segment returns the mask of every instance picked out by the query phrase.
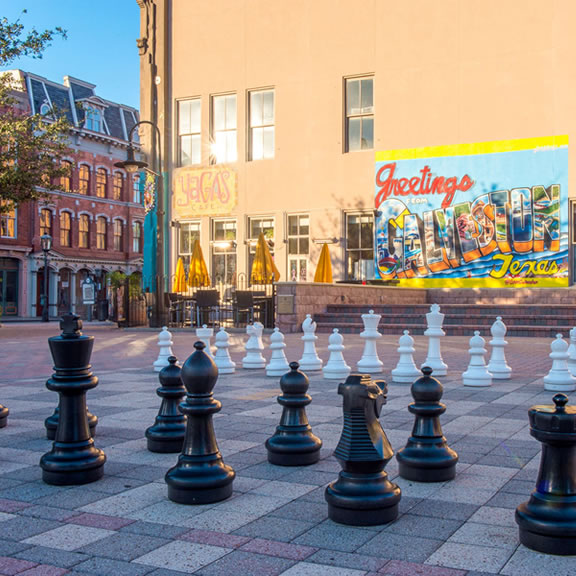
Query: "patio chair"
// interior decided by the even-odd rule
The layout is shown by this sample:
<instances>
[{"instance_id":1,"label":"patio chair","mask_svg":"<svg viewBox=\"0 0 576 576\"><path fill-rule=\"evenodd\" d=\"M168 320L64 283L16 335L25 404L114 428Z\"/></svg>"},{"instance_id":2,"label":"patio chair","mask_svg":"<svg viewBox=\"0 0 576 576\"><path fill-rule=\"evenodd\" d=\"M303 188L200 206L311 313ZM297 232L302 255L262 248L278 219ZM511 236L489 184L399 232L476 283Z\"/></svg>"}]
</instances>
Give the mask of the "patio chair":
<instances>
[{"instance_id":1,"label":"patio chair","mask_svg":"<svg viewBox=\"0 0 576 576\"><path fill-rule=\"evenodd\" d=\"M220 294L218 290L197 290L195 298L196 322L197 326L202 326L203 324L212 325L220 323Z\"/></svg>"}]
</instances>

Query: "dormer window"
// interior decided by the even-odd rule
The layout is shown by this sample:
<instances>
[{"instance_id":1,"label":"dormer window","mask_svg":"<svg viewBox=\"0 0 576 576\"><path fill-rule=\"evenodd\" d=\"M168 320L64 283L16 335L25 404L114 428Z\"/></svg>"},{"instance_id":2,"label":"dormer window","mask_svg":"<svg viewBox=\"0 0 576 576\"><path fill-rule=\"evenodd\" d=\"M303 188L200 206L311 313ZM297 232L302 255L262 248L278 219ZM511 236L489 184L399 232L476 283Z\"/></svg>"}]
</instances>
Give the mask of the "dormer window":
<instances>
[{"instance_id":1,"label":"dormer window","mask_svg":"<svg viewBox=\"0 0 576 576\"><path fill-rule=\"evenodd\" d=\"M85 129L90 130L96 132L102 132L102 112L100 109L90 106L85 109Z\"/></svg>"},{"instance_id":2,"label":"dormer window","mask_svg":"<svg viewBox=\"0 0 576 576\"><path fill-rule=\"evenodd\" d=\"M44 116L51 115L52 111L51 107L47 100L44 100L40 107L40 114Z\"/></svg>"}]
</instances>

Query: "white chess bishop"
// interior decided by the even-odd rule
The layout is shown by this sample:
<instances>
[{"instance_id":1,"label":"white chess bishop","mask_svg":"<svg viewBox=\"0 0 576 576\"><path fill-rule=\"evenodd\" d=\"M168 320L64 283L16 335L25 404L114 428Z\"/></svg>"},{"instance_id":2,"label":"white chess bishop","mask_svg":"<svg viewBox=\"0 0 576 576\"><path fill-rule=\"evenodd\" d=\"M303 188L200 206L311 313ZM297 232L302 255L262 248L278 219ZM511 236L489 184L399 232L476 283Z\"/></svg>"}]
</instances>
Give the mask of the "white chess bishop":
<instances>
[{"instance_id":1,"label":"white chess bishop","mask_svg":"<svg viewBox=\"0 0 576 576\"><path fill-rule=\"evenodd\" d=\"M504 350L508 343L504 338L508 329L499 315L490 330L492 337L490 344L492 348L492 352L488 366L488 369L494 379L511 379L511 369L507 363Z\"/></svg>"},{"instance_id":2,"label":"white chess bishop","mask_svg":"<svg viewBox=\"0 0 576 576\"><path fill-rule=\"evenodd\" d=\"M311 315L307 313L306 318L302 324L303 335L301 339L304 343L304 347L302 356L299 361L299 369L304 372L312 372L322 370L323 362L319 357L316 350L316 342L318 338L315 334L317 325L312 319Z\"/></svg>"}]
</instances>

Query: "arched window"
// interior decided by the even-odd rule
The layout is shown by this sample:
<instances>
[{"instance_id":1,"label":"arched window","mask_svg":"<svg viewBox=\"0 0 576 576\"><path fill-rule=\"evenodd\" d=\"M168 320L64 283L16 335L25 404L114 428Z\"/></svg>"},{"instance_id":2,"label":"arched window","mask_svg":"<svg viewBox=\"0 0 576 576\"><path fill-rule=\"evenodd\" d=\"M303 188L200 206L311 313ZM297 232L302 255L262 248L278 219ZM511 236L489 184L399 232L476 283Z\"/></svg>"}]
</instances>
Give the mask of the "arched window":
<instances>
[{"instance_id":1,"label":"arched window","mask_svg":"<svg viewBox=\"0 0 576 576\"><path fill-rule=\"evenodd\" d=\"M86 195L89 193L90 187L90 170L89 166L85 165L80 165L79 170L79 188L78 192L81 194Z\"/></svg>"},{"instance_id":2,"label":"arched window","mask_svg":"<svg viewBox=\"0 0 576 576\"><path fill-rule=\"evenodd\" d=\"M52 236L52 213L50 209L45 208L40 211L40 236L48 234L48 235Z\"/></svg>"},{"instance_id":3,"label":"arched window","mask_svg":"<svg viewBox=\"0 0 576 576\"><path fill-rule=\"evenodd\" d=\"M60 167L64 170L64 174L61 175L59 184L61 188L64 192L70 192L72 189L72 161L63 160Z\"/></svg>"},{"instance_id":4,"label":"arched window","mask_svg":"<svg viewBox=\"0 0 576 576\"><path fill-rule=\"evenodd\" d=\"M122 200L124 187L124 175L120 172L115 172L113 180L113 199L118 200Z\"/></svg>"},{"instance_id":5,"label":"arched window","mask_svg":"<svg viewBox=\"0 0 576 576\"><path fill-rule=\"evenodd\" d=\"M142 196L140 186L141 177L139 173L132 174L133 190L133 196L132 200L134 203L141 204L142 202Z\"/></svg>"},{"instance_id":6,"label":"arched window","mask_svg":"<svg viewBox=\"0 0 576 576\"><path fill-rule=\"evenodd\" d=\"M60 245L64 247L71 247L71 216L69 212L60 212Z\"/></svg>"},{"instance_id":7,"label":"arched window","mask_svg":"<svg viewBox=\"0 0 576 576\"><path fill-rule=\"evenodd\" d=\"M98 168L96 172L96 196L100 198L106 198L106 193L108 176L107 171L103 168Z\"/></svg>"},{"instance_id":8,"label":"arched window","mask_svg":"<svg viewBox=\"0 0 576 576\"><path fill-rule=\"evenodd\" d=\"M137 221L133 223L133 252L138 253L142 253L142 224Z\"/></svg>"},{"instance_id":9,"label":"arched window","mask_svg":"<svg viewBox=\"0 0 576 576\"><path fill-rule=\"evenodd\" d=\"M97 132L102 132L102 115L100 110L96 108L88 107L85 112L85 128L92 131Z\"/></svg>"},{"instance_id":10,"label":"arched window","mask_svg":"<svg viewBox=\"0 0 576 576\"><path fill-rule=\"evenodd\" d=\"M90 217L86 214L81 214L79 218L79 248L89 248L90 246L89 238L90 234Z\"/></svg>"},{"instance_id":11,"label":"arched window","mask_svg":"<svg viewBox=\"0 0 576 576\"><path fill-rule=\"evenodd\" d=\"M107 221L105 217L98 217L96 223L96 248L100 250L106 250L107 242Z\"/></svg>"},{"instance_id":12,"label":"arched window","mask_svg":"<svg viewBox=\"0 0 576 576\"><path fill-rule=\"evenodd\" d=\"M113 222L114 242L114 251L122 251L124 242L123 241L124 227L122 221L117 219Z\"/></svg>"}]
</instances>

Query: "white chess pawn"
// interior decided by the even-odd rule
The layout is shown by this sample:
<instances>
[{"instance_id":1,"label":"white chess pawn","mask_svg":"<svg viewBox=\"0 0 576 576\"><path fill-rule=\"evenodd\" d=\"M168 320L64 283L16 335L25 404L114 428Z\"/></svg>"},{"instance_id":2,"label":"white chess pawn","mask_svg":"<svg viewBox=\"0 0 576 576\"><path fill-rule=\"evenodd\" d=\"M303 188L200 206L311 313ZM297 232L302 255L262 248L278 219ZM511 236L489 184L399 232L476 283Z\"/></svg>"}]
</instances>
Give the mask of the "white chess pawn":
<instances>
[{"instance_id":1,"label":"white chess pawn","mask_svg":"<svg viewBox=\"0 0 576 576\"><path fill-rule=\"evenodd\" d=\"M549 356L553 361L551 369L548 374L544 377L544 389L547 390L563 392L570 392L576 390L576 379L570 372L568 368L568 345L563 339L562 334L557 334L556 339L551 342L551 352Z\"/></svg>"},{"instance_id":2,"label":"white chess pawn","mask_svg":"<svg viewBox=\"0 0 576 576\"><path fill-rule=\"evenodd\" d=\"M376 343L378 339L382 336L378 331L378 325L382 315L375 314L374 310L370 310L368 314L363 314L361 317L364 324L364 331L360 333L360 337L365 340L365 345L362 357L357 364L357 370L362 373L379 373L383 371L383 364L378 355Z\"/></svg>"},{"instance_id":3,"label":"white chess pawn","mask_svg":"<svg viewBox=\"0 0 576 576\"><path fill-rule=\"evenodd\" d=\"M315 343L319 338L315 335L316 327L316 323L312 321L311 315L307 313L306 318L302 324L303 335L301 339L304 343L304 348L302 356L299 361L299 369L304 372L312 372L321 370L324 362L318 357Z\"/></svg>"},{"instance_id":4,"label":"white chess pawn","mask_svg":"<svg viewBox=\"0 0 576 576\"><path fill-rule=\"evenodd\" d=\"M236 363L231 360L229 349L230 344L229 341L229 335L222 326L217 333L215 339L216 352L214 356L214 360L220 374L231 374L235 372Z\"/></svg>"},{"instance_id":5,"label":"white chess pawn","mask_svg":"<svg viewBox=\"0 0 576 576\"><path fill-rule=\"evenodd\" d=\"M290 369L284 350L286 347L284 340L284 336L276 326L270 338L270 345L271 355L270 360L266 368L266 376L281 376L290 371Z\"/></svg>"},{"instance_id":6,"label":"white chess pawn","mask_svg":"<svg viewBox=\"0 0 576 576\"><path fill-rule=\"evenodd\" d=\"M346 363L343 356L343 352L346 348L343 344L343 337L339 332L339 330L335 328L329 338L328 350L330 351L330 355L328 361L323 369L323 377L326 379L345 379L351 373L351 368Z\"/></svg>"},{"instance_id":7,"label":"white chess pawn","mask_svg":"<svg viewBox=\"0 0 576 576\"><path fill-rule=\"evenodd\" d=\"M576 376L576 326L570 330L570 345L568 349L569 358L568 361L568 368L570 372L573 376Z\"/></svg>"},{"instance_id":8,"label":"white chess pawn","mask_svg":"<svg viewBox=\"0 0 576 576\"><path fill-rule=\"evenodd\" d=\"M208 354L209 356L213 357L211 347L211 341L214 332L212 328L208 328L205 323L201 328L196 328L196 335L197 339L202 341L205 345L204 352Z\"/></svg>"},{"instance_id":9,"label":"white chess pawn","mask_svg":"<svg viewBox=\"0 0 576 576\"><path fill-rule=\"evenodd\" d=\"M172 339L172 335L168 330L166 326L164 326L158 336L158 340L159 352L157 360L153 364L154 371L158 372L162 370L162 368L169 365L168 358L173 355L172 349L171 347L173 343Z\"/></svg>"},{"instance_id":10,"label":"white chess pawn","mask_svg":"<svg viewBox=\"0 0 576 576\"><path fill-rule=\"evenodd\" d=\"M507 346L508 342L504 339L507 329L500 316L499 315L490 330L493 338L490 342L492 349L490 360L487 368L492 375L493 379L509 379L511 376L511 369L506 360L504 348Z\"/></svg>"},{"instance_id":11,"label":"white chess pawn","mask_svg":"<svg viewBox=\"0 0 576 576\"><path fill-rule=\"evenodd\" d=\"M485 340L480 335L480 331L475 331L473 337L469 340L470 350L469 348L470 362L467 371L462 374L463 384L467 386L484 387L492 385L492 375L488 370L485 361L485 356L487 352L485 348Z\"/></svg>"},{"instance_id":12,"label":"white chess pawn","mask_svg":"<svg viewBox=\"0 0 576 576\"><path fill-rule=\"evenodd\" d=\"M437 303L430 306L430 312L426 314L427 322L427 329L423 334L428 337L428 352L426 360L421 367L428 366L433 369L434 377L447 376L447 366L444 362L441 355L440 338L446 335L442 328L444 318L444 314L440 313L440 307Z\"/></svg>"},{"instance_id":13,"label":"white chess pawn","mask_svg":"<svg viewBox=\"0 0 576 576\"><path fill-rule=\"evenodd\" d=\"M255 322L255 323L246 327L246 333L248 334L249 338L245 346L246 355L241 362L244 369L261 369L266 367L266 361L262 353L264 346L262 340L262 333L264 328L263 324L259 322Z\"/></svg>"},{"instance_id":14,"label":"white chess pawn","mask_svg":"<svg viewBox=\"0 0 576 576\"><path fill-rule=\"evenodd\" d=\"M399 383L412 383L415 379L419 378L423 375L414 362L413 355L415 351L414 344L414 340L410 335L408 330L404 330L403 335L399 339L399 345L398 350L399 356L399 360L396 368L392 370L392 381Z\"/></svg>"}]
</instances>

